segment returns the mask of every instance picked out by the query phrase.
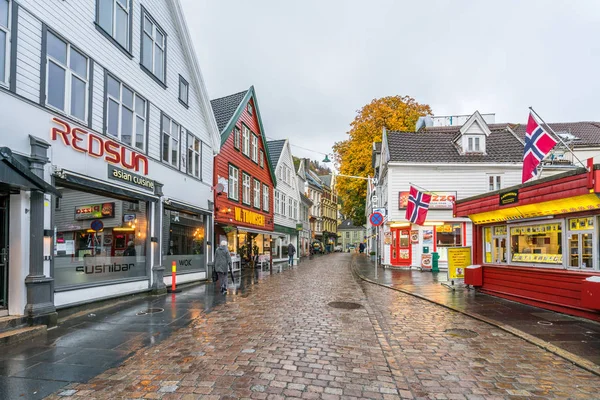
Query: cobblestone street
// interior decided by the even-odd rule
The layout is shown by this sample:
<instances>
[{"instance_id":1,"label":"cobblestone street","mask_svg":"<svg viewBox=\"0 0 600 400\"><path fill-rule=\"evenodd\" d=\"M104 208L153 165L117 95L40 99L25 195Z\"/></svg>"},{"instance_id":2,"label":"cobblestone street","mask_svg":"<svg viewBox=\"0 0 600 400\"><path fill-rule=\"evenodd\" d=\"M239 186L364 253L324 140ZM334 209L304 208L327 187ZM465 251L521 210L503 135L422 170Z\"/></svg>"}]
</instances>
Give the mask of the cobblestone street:
<instances>
[{"instance_id":1,"label":"cobblestone street","mask_svg":"<svg viewBox=\"0 0 600 400\"><path fill-rule=\"evenodd\" d=\"M558 357L494 327L420 299L361 281L353 276L351 270L352 254L333 254L304 262L298 267L255 283L252 289L240 295L230 292L225 301L156 345L143 348L118 367L108 370L84 384L73 383L56 392L51 399L80 398L93 399L136 398L169 399L215 399L238 398L274 399L285 398L320 399L388 399L405 398L442 399L599 398L600 377L583 370ZM362 305L357 309L341 309L330 306L329 302L353 302ZM449 328L468 330L446 332Z\"/></svg>"}]
</instances>

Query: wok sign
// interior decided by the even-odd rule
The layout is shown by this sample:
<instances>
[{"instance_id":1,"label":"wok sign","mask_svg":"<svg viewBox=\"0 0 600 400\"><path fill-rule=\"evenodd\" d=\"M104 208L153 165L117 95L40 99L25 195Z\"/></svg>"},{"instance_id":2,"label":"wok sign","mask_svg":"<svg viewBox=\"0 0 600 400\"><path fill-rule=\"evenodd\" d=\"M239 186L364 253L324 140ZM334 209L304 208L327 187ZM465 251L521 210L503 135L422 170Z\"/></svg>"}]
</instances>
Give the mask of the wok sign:
<instances>
[{"instance_id":1,"label":"wok sign","mask_svg":"<svg viewBox=\"0 0 600 400\"><path fill-rule=\"evenodd\" d=\"M453 209L454 204L457 196L456 192L434 192L432 194L431 201L429 205L429 209ZM399 209L406 209L408 203L409 193L408 191L399 192Z\"/></svg>"}]
</instances>

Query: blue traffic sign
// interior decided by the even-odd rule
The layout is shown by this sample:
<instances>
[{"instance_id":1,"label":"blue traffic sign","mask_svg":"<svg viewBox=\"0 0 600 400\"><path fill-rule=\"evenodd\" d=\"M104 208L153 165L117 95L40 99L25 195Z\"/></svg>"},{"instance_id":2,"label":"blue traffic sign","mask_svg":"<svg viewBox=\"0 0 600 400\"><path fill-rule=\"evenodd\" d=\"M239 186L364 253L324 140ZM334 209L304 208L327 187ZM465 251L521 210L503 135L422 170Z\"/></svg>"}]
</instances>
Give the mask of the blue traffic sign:
<instances>
[{"instance_id":1,"label":"blue traffic sign","mask_svg":"<svg viewBox=\"0 0 600 400\"><path fill-rule=\"evenodd\" d=\"M97 232L102 230L104 226L102 221L98 220L93 220L90 225L91 229Z\"/></svg>"},{"instance_id":2,"label":"blue traffic sign","mask_svg":"<svg viewBox=\"0 0 600 400\"><path fill-rule=\"evenodd\" d=\"M380 226L383 222L383 216L381 213L377 212L373 212L370 216L369 221L370 219L371 224L375 226Z\"/></svg>"}]
</instances>

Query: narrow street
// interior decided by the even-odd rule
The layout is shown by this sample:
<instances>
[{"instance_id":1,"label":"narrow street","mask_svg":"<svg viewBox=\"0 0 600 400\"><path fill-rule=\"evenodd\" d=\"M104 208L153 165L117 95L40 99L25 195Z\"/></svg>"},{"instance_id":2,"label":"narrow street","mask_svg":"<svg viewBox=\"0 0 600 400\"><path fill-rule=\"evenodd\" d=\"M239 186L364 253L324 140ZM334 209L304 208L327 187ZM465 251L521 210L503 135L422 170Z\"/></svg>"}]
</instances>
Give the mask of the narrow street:
<instances>
[{"instance_id":1,"label":"narrow street","mask_svg":"<svg viewBox=\"0 0 600 400\"><path fill-rule=\"evenodd\" d=\"M191 399L260 398L350 399L357 398L386 399L401 398L474 399L529 398L596 398L600 387L600 377L578 368L563 359L489 325L412 296L363 282L351 274L351 254L332 254L304 262L298 267L263 279L245 278L242 289L231 289L226 297L214 293L211 284L197 286L177 295L144 300L90 317L85 322L75 318L49 334L44 352L38 353L30 347L12 349L2 355L4 361L20 362L24 369L4 372L2 398L35 398L38 394L16 392L18 379L36 379L56 388L50 399L78 398L97 399L132 398ZM43 364L53 358L55 362L63 354L62 365L72 371L81 371L81 380L43 374L58 364ZM360 304L358 309L342 309L330 306L330 302L347 302ZM164 312L146 315L136 315L142 307L160 307Z\"/></svg>"}]
</instances>

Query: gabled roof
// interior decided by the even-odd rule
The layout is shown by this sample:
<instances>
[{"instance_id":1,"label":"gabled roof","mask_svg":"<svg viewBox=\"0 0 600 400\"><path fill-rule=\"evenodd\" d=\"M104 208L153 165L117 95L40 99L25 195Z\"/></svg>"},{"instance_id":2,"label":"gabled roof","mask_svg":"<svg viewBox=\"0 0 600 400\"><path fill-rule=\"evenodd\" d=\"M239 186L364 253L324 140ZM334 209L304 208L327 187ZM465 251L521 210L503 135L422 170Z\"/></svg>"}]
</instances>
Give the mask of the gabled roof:
<instances>
[{"instance_id":1,"label":"gabled roof","mask_svg":"<svg viewBox=\"0 0 600 400\"><path fill-rule=\"evenodd\" d=\"M318 177L327 187L331 187L332 176L329 174L327 175L318 175Z\"/></svg>"},{"instance_id":2,"label":"gabled roof","mask_svg":"<svg viewBox=\"0 0 600 400\"><path fill-rule=\"evenodd\" d=\"M241 92L220 98L211 100L211 105L220 133L223 133L225 128L236 112L238 108L242 103L249 90L246 90Z\"/></svg>"},{"instance_id":3,"label":"gabled roof","mask_svg":"<svg viewBox=\"0 0 600 400\"><path fill-rule=\"evenodd\" d=\"M343 230L350 230L365 229L365 227L363 226L356 226L351 219L345 219L338 227L337 229L338 231Z\"/></svg>"},{"instance_id":4,"label":"gabled roof","mask_svg":"<svg viewBox=\"0 0 600 400\"><path fill-rule=\"evenodd\" d=\"M255 92L254 86L250 86L249 90L220 98L212 100L211 103L216 119L220 120L223 127L220 131L221 135L221 146L225 143L232 131L246 105L250 100L254 100L254 110L258 123L260 131L260 138L266 153L266 162L270 171L273 185L276 185L276 177L273 164L272 164L268 147L257 98Z\"/></svg>"},{"instance_id":5,"label":"gabled roof","mask_svg":"<svg viewBox=\"0 0 600 400\"><path fill-rule=\"evenodd\" d=\"M322 181L321 183L319 179L312 171L308 171L306 174L307 179L308 183L314 185L312 186L316 186L319 190L323 190Z\"/></svg>"},{"instance_id":6,"label":"gabled roof","mask_svg":"<svg viewBox=\"0 0 600 400\"><path fill-rule=\"evenodd\" d=\"M522 163L524 146L520 139L513 134L505 125L489 126L491 132L487 140L486 153L461 154L460 150L454 142L457 135L460 135L460 126L446 127L429 127L418 132L400 132L388 131L386 136L391 162L437 163Z\"/></svg>"},{"instance_id":7,"label":"gabled roof","mask_svg":"<svg viewBox=\"0 0 600 400\"><path fill-rule=\"evenodd\" d=\"M282 152L285 145L286 139L281 139L283 140L276 140L267 142L268 147L269 151L269 155L271 160L271 162L274 167L277 166L280 157Z\"/></svg>"}]
</instances>

